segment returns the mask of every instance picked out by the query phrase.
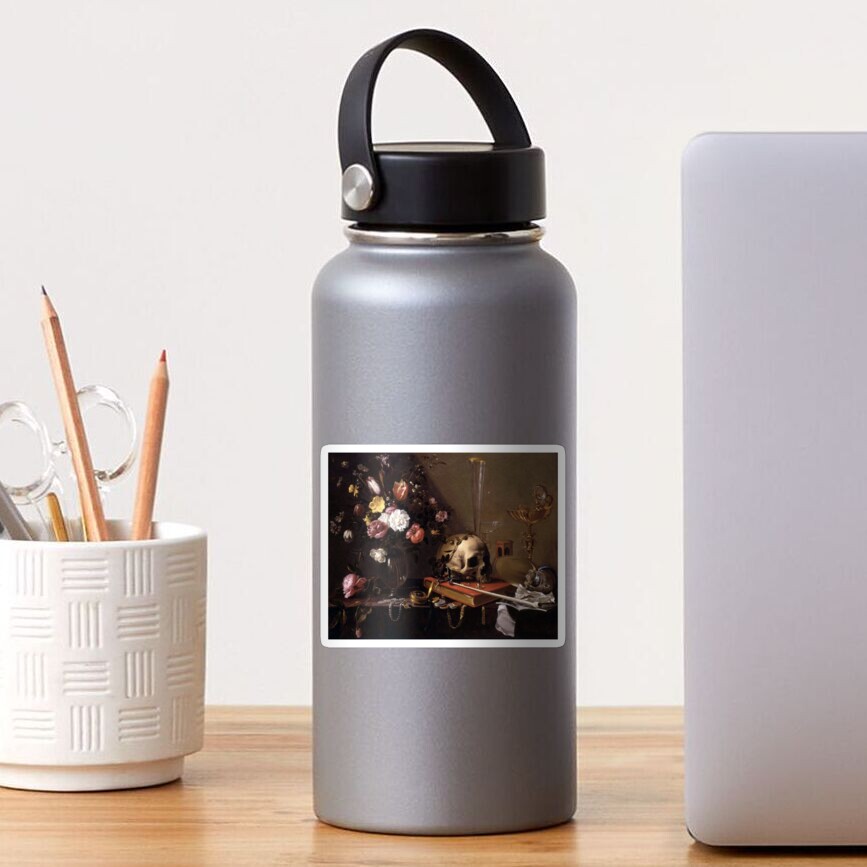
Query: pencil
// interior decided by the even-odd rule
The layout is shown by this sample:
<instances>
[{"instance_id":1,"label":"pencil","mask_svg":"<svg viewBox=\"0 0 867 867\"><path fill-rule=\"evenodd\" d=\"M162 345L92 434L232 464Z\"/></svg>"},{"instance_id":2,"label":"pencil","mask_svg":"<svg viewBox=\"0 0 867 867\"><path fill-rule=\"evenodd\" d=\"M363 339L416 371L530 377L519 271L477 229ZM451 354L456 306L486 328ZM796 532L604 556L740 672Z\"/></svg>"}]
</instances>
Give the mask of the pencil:
<instances>
[{"instance_id":1,"label":"pencil","mask_svg":"<svg viewBox=\"0 0 867 867\"><path fill-rule=\"evenodd\" d=\"M55 537L58 542L68 542L69 538L61 505L59 499L55 493L51 492L46 495L49 515Z\"/></svg>"},{"instance_id":2,"label":"pencil","mask_svg":"<svg viewBox=\"0 0 867 867\"><path fill-rule=\"evenodd\" d=\"M59 402L67 440L77 480L82 512L82 519L89 541L103 541L108 539L108 532L101 500L94 473L91 455L82 418L61 325L56 311L43 286L42 309L42 327Z\"/></svg>"},{"instance_id":3,"label":"pencil","mask_svg":"<svg viewBox=\"0 0 867 867\"><path fill-rule=\"evenodd\" d=\"M169 384L165 349L161 355L151 380L142 449L132 528L132 540L151 539L154 504L164 427Z\"/></svg>"}]
</instances>

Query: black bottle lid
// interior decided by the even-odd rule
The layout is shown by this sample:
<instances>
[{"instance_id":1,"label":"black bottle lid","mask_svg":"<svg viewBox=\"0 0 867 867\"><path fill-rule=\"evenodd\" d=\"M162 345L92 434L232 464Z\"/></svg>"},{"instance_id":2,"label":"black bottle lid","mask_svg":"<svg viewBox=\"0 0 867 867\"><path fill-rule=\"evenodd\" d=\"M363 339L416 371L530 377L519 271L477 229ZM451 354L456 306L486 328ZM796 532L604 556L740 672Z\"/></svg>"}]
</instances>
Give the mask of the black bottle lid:
<instances>
[{"instance_id":1,"label":"black bottle lid","mask_svg":"<svg viewBox=\"0 0 867 867\"><path fill-rule=\"evenodd\" d=\"M484 58L464 42L444 32L422 28L399 34L370 49L356 62L346 82L340 104L338 134L343 183L342 217L364 227L450 230L518 227L545 216L544 152L532 144L520 112L502 80ZM462 84L478 108L491 132L493 143L463 142L417 142L373 144L371 137L371 116L374 88L383 61L397 48L415 50L439 62Z\"/></svg>"}]
</instances>

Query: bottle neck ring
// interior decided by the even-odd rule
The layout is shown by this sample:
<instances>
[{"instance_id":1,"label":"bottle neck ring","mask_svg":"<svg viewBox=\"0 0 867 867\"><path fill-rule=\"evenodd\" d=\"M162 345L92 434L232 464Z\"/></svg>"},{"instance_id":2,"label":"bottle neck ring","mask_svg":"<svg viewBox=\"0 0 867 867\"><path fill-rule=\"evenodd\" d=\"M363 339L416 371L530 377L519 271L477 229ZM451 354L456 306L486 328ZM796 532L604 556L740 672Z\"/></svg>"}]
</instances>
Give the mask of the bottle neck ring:
<instances>
[{"instance_id":1,"label":"bottle neck ring","mask_svg":"<svg viewBox=\"0 0 867 867\"><path fill-rule=\"evenodd\" d=\"M352 224L344 227L344 233L351 243L402 246L460 246L483 245L520 244L538 242L544 235L544 228L535 224L512 230L464 231L423 231L388 229L372 229Z\"/></svg>"}]
</instances>

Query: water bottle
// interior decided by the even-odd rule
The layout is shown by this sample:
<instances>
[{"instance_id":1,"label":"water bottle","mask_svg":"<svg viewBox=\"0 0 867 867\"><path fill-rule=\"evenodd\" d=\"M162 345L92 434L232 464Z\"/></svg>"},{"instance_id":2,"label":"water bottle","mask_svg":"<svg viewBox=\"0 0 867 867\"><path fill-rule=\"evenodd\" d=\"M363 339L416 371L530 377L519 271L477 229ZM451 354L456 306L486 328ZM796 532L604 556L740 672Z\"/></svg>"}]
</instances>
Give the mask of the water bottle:
<instances>
[{"instance_id":1,"label":"water bottle","mask_svg":"<svg viewBox=\"0 0 867 867\"><path fill-rule=\"evenodd\" d=\"M323 821L346 828L406 834L475 834L539 828L569 820L576 809L575 481L576 465L576 295L565 267L540 247L545 206L544 154L530 140L521 114L501 79L479 54L456 37L435 30L413 30L390 38L362 55L349 74L338 111L343 210L349 247L324 265L313 291L314 603L314 784L316 813ZM489 127L493 143L371 143L371 105L378 72L388 55L397 48L415 50L442 64L465 87Z\"/></svg>"}]
</instances>

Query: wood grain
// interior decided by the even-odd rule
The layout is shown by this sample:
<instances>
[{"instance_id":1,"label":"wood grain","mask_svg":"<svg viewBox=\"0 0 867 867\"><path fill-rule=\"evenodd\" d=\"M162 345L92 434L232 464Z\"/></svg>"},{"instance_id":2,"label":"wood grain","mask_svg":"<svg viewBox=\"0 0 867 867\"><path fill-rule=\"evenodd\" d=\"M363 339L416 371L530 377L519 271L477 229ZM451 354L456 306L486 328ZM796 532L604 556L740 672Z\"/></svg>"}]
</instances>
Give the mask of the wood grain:
<instances>
[{"instance_id":1,"label":"wood grain","mask_svg":"<svg viewBox=\"0 0 867 867\"><path fill-rule=\"evenodd\" d=\"M147 790L95 794L61 795L0 790L0 863L5 865L86 864L139 865L348 865L368 867L472 865L642 865L753 865L782 862L793 867L829 860L836 865L864 863L858 851L714 850L692 842L682 824L681 710L677 709L591 709L580 711L580 781L579 812L576 821L540 832L469 838L418 838L356 833L325 826L313 817L310 787L310 717L308 709L208 708L205 751L189 759L184 782Z\"/></svg>"}]
</instances>

